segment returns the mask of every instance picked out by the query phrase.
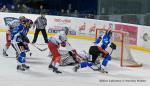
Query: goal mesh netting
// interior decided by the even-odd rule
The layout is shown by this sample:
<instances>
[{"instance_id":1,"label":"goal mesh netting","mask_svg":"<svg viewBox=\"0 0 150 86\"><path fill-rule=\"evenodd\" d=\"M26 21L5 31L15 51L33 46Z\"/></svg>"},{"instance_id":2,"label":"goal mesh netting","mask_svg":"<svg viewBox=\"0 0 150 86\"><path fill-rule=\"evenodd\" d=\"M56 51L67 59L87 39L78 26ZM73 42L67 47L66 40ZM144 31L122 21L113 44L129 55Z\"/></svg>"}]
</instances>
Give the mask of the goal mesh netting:
<instances>
[{"instance_id":1,"label":"goal mesh netting","mask_svg":"<svg viewBox=\"0 0 150 86\"><path fill-rule=\"evenodd\" d=\"M123 67L141 67L142 65L143 64L138 64L133 57L129 48L129 33L127 32L115 30L112 30L112 36L111 41L116 44L117 47L115 51L114 49L111 55L112 59L119 60L120 62L120 66ZM96 29L96 38L99 36L103 36L107 30L105 29ZM110 53L112 49L111 49L109 46L106 50Z\"/></svg>"}]
</instances>

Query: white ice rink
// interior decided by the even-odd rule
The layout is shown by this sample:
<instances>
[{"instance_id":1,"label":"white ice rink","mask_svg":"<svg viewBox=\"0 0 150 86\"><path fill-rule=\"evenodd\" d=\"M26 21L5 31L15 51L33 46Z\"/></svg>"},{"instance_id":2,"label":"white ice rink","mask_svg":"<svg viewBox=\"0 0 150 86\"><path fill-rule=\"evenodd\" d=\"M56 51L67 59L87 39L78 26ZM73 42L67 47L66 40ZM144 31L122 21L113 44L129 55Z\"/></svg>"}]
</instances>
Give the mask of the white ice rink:
<instances>
[{"instance_id":1,"label":"white ice rink","mask_svg":"<svg viewBox=\"0 0 150 86\"><path fill-rule=\"evenodd\" d=\"M137 61L143 64L143 68L132 68L120 67L119 61L116 61L112 60L109 64L106 70L110 73L106 74L103 74L99 72L95 71L93 71L89 68L81 69L77 72L73 72L72 68L74 67L72 66L64 67L60 67L60 69L63 73L58 75L52 72L52 70L48 70L48 66L51 59L47 57L48 53L48 50L42 52L38 50L34 47L30 45L31 53L32 51L32 56L27 55L27 63L30 67L30 70L24 72L18 71L16 69L17 62L15 57L15 53L13 49L11 48L7 51L9 55L8 57L3 57L2 54L2 48L4 47L5 39L5 35L4 33L0 33L0 53L1 51L0 58L0 86L150 86L150 52L145 52L134 50L131 51L132 54ZM73 39L69 39L69 41L73 47L80 51L84 50L88 51L88 49L92 42L90 41L81 40ZM37 42L41 43L44 42L43 38L39 37L37 41ZM31 40L32 40L33 36L30 36ZM43 48L48 46L42 46ZM137 81L140 80L142 81Z\"/></svg>"}]
</instances>

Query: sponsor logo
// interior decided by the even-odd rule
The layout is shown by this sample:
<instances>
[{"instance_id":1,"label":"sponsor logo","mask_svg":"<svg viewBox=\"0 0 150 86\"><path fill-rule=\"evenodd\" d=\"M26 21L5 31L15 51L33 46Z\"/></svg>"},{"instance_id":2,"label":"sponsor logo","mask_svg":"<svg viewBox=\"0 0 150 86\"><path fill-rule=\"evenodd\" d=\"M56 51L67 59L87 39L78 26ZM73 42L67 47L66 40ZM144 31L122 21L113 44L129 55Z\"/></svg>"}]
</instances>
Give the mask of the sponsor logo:
<instances>
[{"instance_id":1,"label":"sponsor logo","mask_svg":"<svg viewBox=\"0 0 150 86\"><path fill-rule=\"evenodd\" d=\"M10 17L5 17L4 20L6 27L8 24L8 23L12 21L17 19L18 18Z\"/></svg>"},{"instance_id":2,"label":"sponsor logo","mask_svg":"<svg viewBox=\"0 0 150 86\"><path fill-rule=\"evenodd\" d=\"M70 19L66 19L56 18L54 20L55 22L64 23L71 23L71 20Z\"/></svg>"},{"instance_id":3,"label":"sponsor logo","mask_svg":"<svg viewBox=\"0 0 150 86\"><path fill-rule=\"evenodd\" d=\"M61 31L65 28L69 28L70 27L65 27L57 26L53 26L55 27L51 27L48 29L48 33L57 33ZM68 34L72 35L76 35L76 31L69 29L69 30Z\"/></svg>"},{"instance_id":4,"label":"sponsor logo","mask_svg":"<svg viewBox=\"0 0 150 86\"><path fill-rule=\"evenodd\" d=\"M144 38L142 39L146 42L150 40L150 37L148 33L144 33L142 38Z\"/></svg>"}]
</instances>

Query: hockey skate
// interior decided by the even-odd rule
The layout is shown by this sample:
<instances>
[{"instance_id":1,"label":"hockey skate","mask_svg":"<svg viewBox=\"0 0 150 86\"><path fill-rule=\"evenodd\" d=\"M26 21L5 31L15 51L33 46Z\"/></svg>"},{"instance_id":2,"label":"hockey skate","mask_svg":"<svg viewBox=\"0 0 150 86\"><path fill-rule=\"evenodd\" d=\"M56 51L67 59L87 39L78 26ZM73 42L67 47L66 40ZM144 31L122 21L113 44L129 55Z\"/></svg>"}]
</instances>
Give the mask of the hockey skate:
<instances>
[{"instance_id":1,"label":"hockey skate","mask_svg":"<svg viewBox=\"0 0 150 86\"><path fill-rule=\"evenodd\" d=\"M98 71L100 71L102 73L107 73L109 72L105 70L100 66L99 68L98 66Z\"/></svg>"},{"instance_id":2,"label":"hockey skate","mask_svg":"<svg viewBox=\"0 0 150 86\"><path fill-rule=\"evenodd\" d=\"M77 72L80 66L78 65L77 65L73 68L74 72Z\"/></svg>"},{"instance_id":3,"label":"hockey skate","mask_svg":"<svg viewBox=\"0 0 150 86\"><path fill-rule=\"evenodd\" d=\"M8 56L8 55L4 49L3 50L3 56Z\"/></svg>"},{"instance_id":4,"label":"hockey skate","mask_svg":"<svg viewBox=\"0 0 150 86\"><path fill-rule=\"evenodd\" d=\"M29 69L30 67L24 64L22 64L22 67L26 69Z\"/></svg>"},{"instance_id":5,"label":"hockey skate","mask_svg":"<svg viewBox=\"0 0 150 86\"><path fill-rule=\"evenodd\" d=\"M54 68L53 67L53 65L51 64L47 67L50 69Z\"/></svg>"},{"instance_id":6,"label":"hockey skate","mask_svg":"<svg viewBox=\"0 0 150 86\"><path fill-rule=\"evenodd\" d=\"M17 70L25 71L25 68L23 67L21 66L23 65L17 65Z\"/></svg>"},{"instance_id":7,"label":"hockey skate","mask_svg":"<svg viewBox=\"0 0 150 86\"><path fill-rule=\"evenodd\" d=\"M56 74L63 73L57 69L59 68L53 67L53 72L58 73Z\"/></svg>"}]
</instances>

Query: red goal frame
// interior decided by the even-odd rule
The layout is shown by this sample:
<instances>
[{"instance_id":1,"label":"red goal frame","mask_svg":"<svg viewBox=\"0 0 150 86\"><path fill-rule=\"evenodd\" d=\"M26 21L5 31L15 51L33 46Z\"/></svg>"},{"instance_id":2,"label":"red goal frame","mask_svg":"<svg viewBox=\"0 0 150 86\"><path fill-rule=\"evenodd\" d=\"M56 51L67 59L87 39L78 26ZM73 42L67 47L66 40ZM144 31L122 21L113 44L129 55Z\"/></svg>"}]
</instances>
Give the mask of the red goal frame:
<instances>
[{"instance_id":1,"label":"red goal frame","mask_svg":"<svg viewBox=\"0 0 150 86\"><path fill-rule=\"evenodd\" d=\"M142 64L138 64L128 65L123 65L123 61L124 55L123 57L124 49L124 39L123 41L125 34L128 32L116 30L111 30L113 34L113 32L120 34L121 34L122 38L121 36L122 40L121 38L121 51L120 62L120 66L123 67L142 67ZM108 30L106 29L96 29L96 33L95 40L97 39L99 32L103 32Z\"/></svg>"}]
</instances>

